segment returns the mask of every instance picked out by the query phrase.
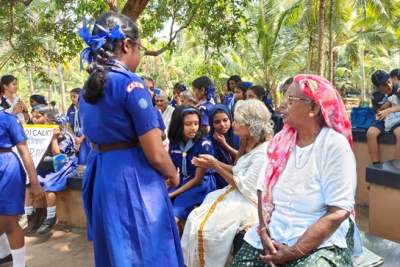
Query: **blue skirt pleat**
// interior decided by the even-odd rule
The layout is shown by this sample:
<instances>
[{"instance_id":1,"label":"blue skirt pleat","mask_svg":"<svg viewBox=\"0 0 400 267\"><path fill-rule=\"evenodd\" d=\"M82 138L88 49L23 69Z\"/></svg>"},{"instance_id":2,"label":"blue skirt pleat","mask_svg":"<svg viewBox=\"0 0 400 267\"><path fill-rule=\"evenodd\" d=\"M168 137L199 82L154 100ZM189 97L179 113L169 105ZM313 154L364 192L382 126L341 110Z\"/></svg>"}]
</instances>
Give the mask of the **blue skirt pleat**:
<instances>
[{"instance_id":1,"label":"blue skirt pleat","mask_svg":"<svg viewBox=\"0 0 400 267\"><path fill-rule=\"evenodd\" d=\"M26 180L26 174L23 167L15 153L11 152L7 153L0 153L0 215L15 215L24 213L25 188Z\"/></svg>"},{"instance_id":2,"label":"blue skirt pleat","mask_svg":"<svg viewBox=\"0 0 400 267\"><path fill-rule=\"evenodd\" d=\"M172 200L174 214L178 219L186 220L192 210L193 210L195 206L200 206L207 195L209 193L217 189L216 182L214 174L206 174L203 179L202 184L192 188L180 194L173 199ZM185 181L185 183L181 183L177 188L182 186L189 181ZM172 192L177 189L173 189L169 191Z\"/></svg>"},{"instance_id":3,"label":"blue skirt pleat","mask_svg":"<svg viewBox=\"0 0 400 267\"><path fill-rule=\"evenodd\" d=\"M89 156L86 171L84 177L82 194L88 227L88 240L93 241L94 245L95 263L97 267L150 267L155 266L184 267L180 241L171 205L163 178L148 163L141 147L132 149L119 150L102 153L91 152Z\"/></svg>"}]
</instances>

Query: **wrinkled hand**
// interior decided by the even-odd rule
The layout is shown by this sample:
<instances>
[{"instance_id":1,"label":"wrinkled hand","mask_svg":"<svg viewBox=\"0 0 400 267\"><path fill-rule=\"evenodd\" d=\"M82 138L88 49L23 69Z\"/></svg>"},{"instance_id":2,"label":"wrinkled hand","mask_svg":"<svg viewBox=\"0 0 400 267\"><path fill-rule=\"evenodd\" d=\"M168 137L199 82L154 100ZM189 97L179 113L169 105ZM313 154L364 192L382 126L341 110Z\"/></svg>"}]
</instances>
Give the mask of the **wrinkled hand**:
<instances>
[{"instance_id":1,"label":"wrinkled hand","mask_svg":"<svg viewBox=\"0 0 400 267\"><path fill-rule=\"evenodd\" d=\"M300 258L301 258L301 254L299 257L299 253L295 246L289 247L285 245L272 241L273 245L275 248L277 252L276 254L271 254L263 256L263 255L260 256L261 260L267 263L272 261L275 265L278 264L284 264Z\"/></svg>"},{"instance_id":2,"label":"wrinkled hand","mask_svg":"<svg viewBox=\"0 0 400 267\"><path fill-rule=\"evenodd\" d=\"M272 241L267 232L267 231L264 230L260 232L260 236L261 240L264 250L265 255L260 255L260 259L271 267L275 267L276 266L272 260L266 260L265 257L267 256L276 255L277 253Z\"/></svg>"},{"instance_id":3,"label":"wrinkled hand","mask_svg":"<svg viewBox=\"0 0 400 267\"><path fill-rule=\"evenodd\" d=\"M391 108L387 108L389 109L382 110L378 112L376 116L378 120L384 120L392 113L392 109Z\"/></svg>"},{"instance_id":4,"label":"wrinkled hand","mask_svg":"<svg viewBox=\"0 0 400 267\"><path fill-rule=\"evenodd\" d=\"M196 166L204 169L215 169L218 163L218 159L217 161L213 156L205 154L201 154L203 155L199 155L199 157L193 157L192 162L192 164Z\"/></svg>"},{"instance_id":5,"label":"wrinkled hand","mask_svg":"<svg viewBox=\"0 0 400 267\"><path fill-rule=\"evenodd\" d=\"M214 132L213 137L220 145L222 145L226 144L226 140L224 135L216 132Z\"/></svg>"},{"instance_id":6,"label":"wrinkled hand","mask_svg":"<svg viewBox=\"0 0 400 267\"><path fill-rule=\"evenodd\" d=\"M45 195L45 194L43 190L39 184L31 184L30 191L30 199L33 200L38 200L42 199Z\"/></svg>"}]
</instances>

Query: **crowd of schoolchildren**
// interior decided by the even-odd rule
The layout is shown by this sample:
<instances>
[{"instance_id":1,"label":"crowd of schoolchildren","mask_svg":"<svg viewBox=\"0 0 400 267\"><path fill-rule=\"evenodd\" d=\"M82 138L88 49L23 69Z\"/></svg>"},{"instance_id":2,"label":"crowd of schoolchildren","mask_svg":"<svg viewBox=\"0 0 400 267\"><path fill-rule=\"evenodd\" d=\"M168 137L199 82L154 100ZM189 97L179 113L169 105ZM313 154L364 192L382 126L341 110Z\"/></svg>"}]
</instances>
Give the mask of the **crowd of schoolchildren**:
<instances>
[{"instance_id":1,"label":"crowd of schoolchildren","mask_svg":"<svg viewBox=\"0 0 400 267\"><path fill-rule=\"evenodd\" d=\"M191 212L217 189L227 188L229 181L242 175L255 164L260 168L266 155L266 141L268 136L280 131L283 126L279 111L268 96L269 91L260 86L244 81L236 74L227 80L227 91L221 104L213 83L209 77L202 76L190 82L191 89L180 81L174 85L172 102L163 90L157 89L153 79L145 75L138 77L133 73L140 60L141 45L136 25L128 19L110 12L102 16L90 36L85 28L78 32L90 46L101 40L103 47L96 51L96 63L87 70L90 74L82 92L78 87L70 91L71 104L65 117L41 95L31 95L29 108L17 95L18 81L13 75L1 77L0 141L0 265L12 261L14 267L25 267L25 250L23 234L19 223L40 234L49 233L56 222L56 192L65 189L67 177L75 172L78 165L87 165L82 190L83 202L88 224L88 239L94 242L95 260L97 266L132 266L131 260L152 267L155 261L162 262L163 266L183 266L182 262L168 262L169 255L182 254L180 240L184 230L188 236L190 226L196 224L196 215L207 221L215 207L204 208L205 213L199 215L202 209ZM376 71L372 76L372 82L377 88L372 100L377 119L367 133L369 149L374 163L379 162L376 139L381 132L390 130L400 137L400 122L389 127L384 120L400 110L399 69L388 74L383 71ZM36 169L30 157L22 124L54 125L54 134L46 151ZM242 141L237 129L242 125L252 126L251 115L258 116L261 123L259 140L253 135L253 151L240 151ZM225 194L215 195L217 203L228 199L227 206L219 205L227 210L238 201L256 201L255 190L251 190L252 198L241 192L236 198L227 199ZM34 201L43 197L47 200L47 211L45 221L40 221L41 214L35 211ZM207 242L199 236L192 240L184 236L186 255L196 246L202 247ZM224 238L226 229L207 229L200 223L204 236L213 236L216 230ZM118 61L110 57L115 40L121 40ZM243 114L245 100L258 109L249 114ZM209 154L223 167L216 171L215 163L206 164ZM11 149L15 146L19 151L25 170ZM124 25L124 32L120 30L119 25L109 25L116 18ZM235 115L244 123L232 129L236 122ZM224 219L228 222L240 220L229 215ZM293 80L288 78L283 87L284 92ZM26 214L26 221L19 219L20 214ZM189 227L184 228L190 213ZM215 250L220 241L222 240L214 240ZM30 179L27 183L25 169ZM396 149L396 155L400 155L400 149ZM252 159L252 153L259 154ZM125 255L126 250L133 254ZM108 32L104 27L114 30Z\"/></svg>"},{"instance_id":2,"label":"crowd of schoolchildren","mask_svg":"<svg viewBox=\"0 0 400 267\"><path fill-rule=\"evenodd\" d=\"M227 82L227 92L222 103L216 103L216 90L210 78L203 76L194 80L191 85L192 90L180 81L174 85L172 101L162 90L155 88L154 82L151 77L143 75L141 79L148 89L153 105L156 110L163 143L180 175L179 185L174 187L167 183L175 217L180 231L183 231L184 223L193 208L200 205L208 193L229 185L219 174L210 169L201 170L192 164L193 157L197 157L201 154L213 155L218 160L229 165L233 165L236 159L241 139L233 133L232 123L234 119L234 108L239 100L256 99L262 102L279 121L279 114L275 113L272 102L268 97L268 93L262 86L254 86L249 82L243 82L239 76L231 76ZM6 75L1 78L1 114L11 120L16 117L7 114L12 114L19 118L14 120L14 131L18 131L19 139L13 140L12 147L26 140L21 124L54 125L54 133L49 146L46 151L36 169L38 183L44 192L47 204L47 209L44 222L41 208L35 211L32 193L32 180L26 184L25 210L16 212L1 206L0 211L5 214L25 214L19 217L19 224L28 231L34 230L39 234L49 233L57 220L56 211L56 192L65 189L67 177L75 172L78 165L86 165L91 148L90 143L83 134L78 102L81 89L77 88L70 91L70 98L72 103L65 115L60 114L54 104L48 104L44 96L36 94L31 96L29 100L30 108L17 96L18 83L17 78L11 75ZM194 114L199 116L200 125L193 125L193 130L189 132L183 130L187 117ZM0 264L14 259L14 265L18 262L14 255L10 257L12 250L0 250ZM5 197L7 188L1 188L1 200ZM6 242L6 235L2 234L0 241ZM279 132L279 127L274 129ZM2 150L0 155L4 156ZM2 184L5 178L1 179ZM18 163L14 162L15 167Z\"/></svg>"}]
</instances>

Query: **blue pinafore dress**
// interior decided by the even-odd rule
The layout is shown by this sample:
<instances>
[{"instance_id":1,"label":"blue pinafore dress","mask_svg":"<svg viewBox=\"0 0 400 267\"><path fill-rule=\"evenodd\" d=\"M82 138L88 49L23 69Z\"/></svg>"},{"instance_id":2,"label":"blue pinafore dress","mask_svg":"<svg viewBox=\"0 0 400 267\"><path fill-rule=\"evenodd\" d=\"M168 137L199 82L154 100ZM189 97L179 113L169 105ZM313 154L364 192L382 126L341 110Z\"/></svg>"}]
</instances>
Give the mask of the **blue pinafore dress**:
<instances>
[{"instance_id":1,"label":"blue pinafore dress","mask_svg":"<svg viewBox=\"0 0 400 267\"><path fill-rule=\"evenodd\" d=\"M171 199L173 206L175 218L176 217L185 221L195 206L200 206L207 194L217 189L213 170L207 169L203 179L202 184L188 190ZM179 146L175 144L170 144L169 153L175 166L180 169L180 184L175 188L168 189L170 193L181 187L195 177L196 167L191 162L193 157L197 157L202 154L214 155L213 148L210 140L204 138L197 141L186 153L186 164L187 174L185 175L182 169L183 154L185 154Z\"/></svg>"},{"instance_id":2,"label":"blue pinafore dress","mask_svg":"<svg viewBox=\"0 0 400 267\"><path fill-rule=\"evenodd\" d=\"M26 182L26 174L22 165L17 156L14 152L7 152L5 153L0 153L0 215L15 215L24 213L25 188ZM18 118L14 115L7 113L0 106L0 149L9 149L28 139Z\"/></svg>"},{"instance_id":3,"label":"blue pinafore dress","mask_svg":"<svg viewBox=\"0 0 400 267\"><path fill-rule=\"evenodd\" d=\"M131 148L104 152L90 151L83 181L83 200L87 221L88 240L93 241L96 267L158 267L162 266L177 267L184 267L180 241L171 205L163 177L149 164L141 146ZM117 61L118 65L110 68L107 73L107 82L103 96L94 104L86 103L81 95L79 102L79 107L84 134L90 142L98 144L109 144L138 141L139 137L154 129L159 127L156 110L152 105L150 94L140 78L135 74L129 71ZM81 93L85 92L84 88Z\"/></svg>"}]
</instances>

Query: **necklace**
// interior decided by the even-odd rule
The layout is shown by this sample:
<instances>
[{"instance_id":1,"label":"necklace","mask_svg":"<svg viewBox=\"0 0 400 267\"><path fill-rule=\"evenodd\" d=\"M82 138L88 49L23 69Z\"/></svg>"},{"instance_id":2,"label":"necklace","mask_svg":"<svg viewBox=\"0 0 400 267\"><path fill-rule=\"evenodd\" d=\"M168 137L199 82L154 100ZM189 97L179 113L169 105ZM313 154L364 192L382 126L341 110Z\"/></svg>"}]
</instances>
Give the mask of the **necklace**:
<instances>
[{"instance_id":1,"label":"necklace","mask_svg":"<svg viewBox=\"0 0 400 267\"><path fill-rule=\"evenodd\" d=\"M312 155L314 150L314 146L316 141L314 141L314 142L311 147L311 148L306 150L306 151L298 153L299 149L299 147L296 147L295 152L295 168L298 169L303 169L307 164L311 156ZM302 157L306 152L308 155L308 156L304 164L300 165L302 161L301 159ZM298 160L297 158L299 158L299 160ZM299 161L299 163L297 162Z\"/></svg>"}]
</instances>

